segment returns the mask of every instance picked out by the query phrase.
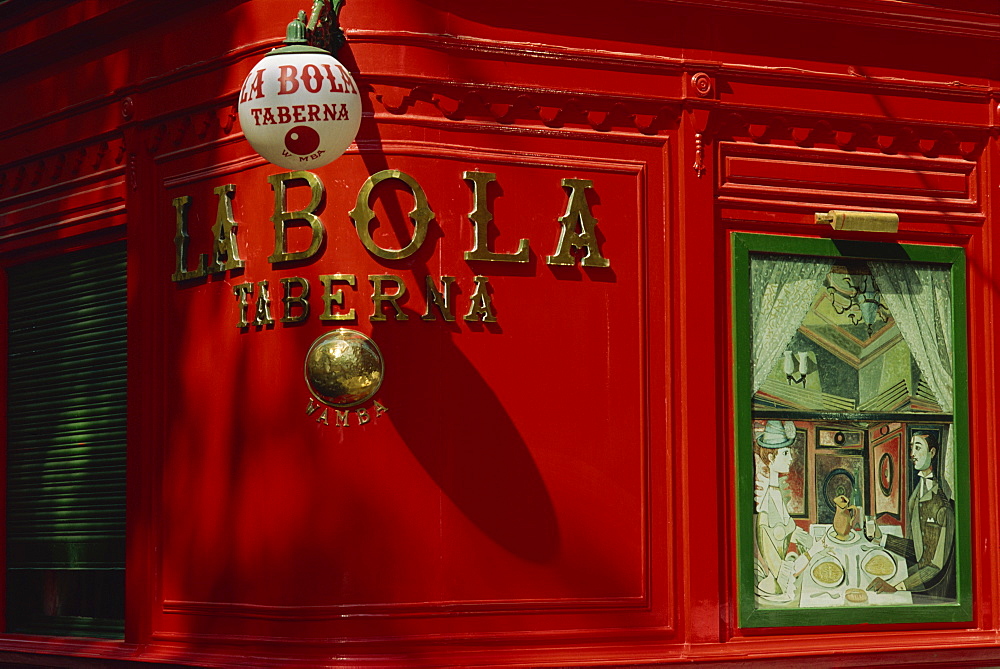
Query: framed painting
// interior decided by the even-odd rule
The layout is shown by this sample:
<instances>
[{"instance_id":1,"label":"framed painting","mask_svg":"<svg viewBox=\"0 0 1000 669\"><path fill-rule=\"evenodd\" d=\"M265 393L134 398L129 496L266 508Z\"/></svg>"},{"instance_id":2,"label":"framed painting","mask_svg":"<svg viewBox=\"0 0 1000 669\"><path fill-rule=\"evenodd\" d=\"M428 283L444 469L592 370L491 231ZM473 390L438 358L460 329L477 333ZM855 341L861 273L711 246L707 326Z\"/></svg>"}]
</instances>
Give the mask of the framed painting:
<instances>
[{"instance_id":1,"label":"framed painting","mask_svg":"<svg viewBox=\"0 0 1000 669\"><path fill-rule=\"evenodd\" d=\"M738 621L742 627L763 627L969 621L972 609L970 549L964 250L954 247L870 243L736 233L732 237L733 262L734 452L736 483Z\"/></svg>"}]
</instances>

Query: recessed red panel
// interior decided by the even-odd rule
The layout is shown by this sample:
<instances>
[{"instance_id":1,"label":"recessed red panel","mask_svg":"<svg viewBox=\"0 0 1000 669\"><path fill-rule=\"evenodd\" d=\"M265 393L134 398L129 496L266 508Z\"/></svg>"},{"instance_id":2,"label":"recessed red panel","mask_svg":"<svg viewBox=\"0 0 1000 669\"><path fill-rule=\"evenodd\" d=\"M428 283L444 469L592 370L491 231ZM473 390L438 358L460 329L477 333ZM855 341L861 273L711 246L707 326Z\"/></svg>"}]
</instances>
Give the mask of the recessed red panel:
<instances>
[{"instance_id":1,"label":"recessed red panel","mask_svg":"<svg viewBox=\"0 0 1000 669\"><path fill-rule=\"evenodd\" d=\"M326 189L319 215L327 238L313 258L269 263L274 244L273 197L266 167L235 175L234 217L244 268L171 286L170 431L165 462L164 598L175 611L202 605L343 607L352 612L428 609L447 604L461 611L551 605L560 608L642 601L645 591L646 362L644 244L638 206L642 187L637 164L580 160L560 154L522 162L503 153L455 151L453 156L386 155L384 167L411 176L434 215L421 248L405 259L386 259L366 250L349 215L372 168L355 154L315 173ZM302 374L306 353L315 339L339 326L369 334L384 358L384 379L372 400L350 407L325 406L312 396ZM415 227L408 213L419 204L412 185L393 177L372 189L370 237L380 249L397 250L409 244ZM196 267L199 253L209 254L218 200L213 191L227 179L175 180L170 197L190 196L188 272ZM513 256L527 239L527 262L466 260L475 243L473 178L463 179L464 172L493 173L482 202L493 213L486 240L492 253ZM570 235L585 232L573 207L582 207L596 220L595 239L568 247L571 264L550 264L560 247L564 214ZM262 283L267 282L273 323L240 327L239 284L253 284L248 320L258 312ZM294 294L309 285L309 316L300 322L284 324L283 279L297 277ZM285 250L306 250L314 233L301 220L289 223ZM323 276L340 275L330 290L343 292L329 313L354 319L324 320ZM288 210L308 207L311 191L306 182L288 182ZM427 277L438 292L450 286L451 321L439 307L427 308ZM587 252L608 262L606 267L584 267ZM396 302L372 298L406 291Z\"/></svg>"}]
</instances>

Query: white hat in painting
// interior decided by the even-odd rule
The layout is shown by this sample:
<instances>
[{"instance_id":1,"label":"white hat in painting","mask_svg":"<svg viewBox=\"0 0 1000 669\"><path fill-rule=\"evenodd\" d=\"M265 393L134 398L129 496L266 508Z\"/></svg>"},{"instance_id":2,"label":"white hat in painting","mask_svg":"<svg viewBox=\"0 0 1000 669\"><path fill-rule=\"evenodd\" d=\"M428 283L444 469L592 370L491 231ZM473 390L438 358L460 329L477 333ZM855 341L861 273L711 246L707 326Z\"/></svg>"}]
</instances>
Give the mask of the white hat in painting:
<instances>
[{"instance_id":1,"label":"white hat in painting","mask_svg":"<svg viewBox=\"0 0 1000 669\"><path fill-rule=\"evenodd\" d=\"M756 440L759 446L767 448L774 448L776 449L786 447L793 443L796 437L796 429L793 421L788 421L768 420L762 433L757 436Z\"/></svg>"}]
</instances>

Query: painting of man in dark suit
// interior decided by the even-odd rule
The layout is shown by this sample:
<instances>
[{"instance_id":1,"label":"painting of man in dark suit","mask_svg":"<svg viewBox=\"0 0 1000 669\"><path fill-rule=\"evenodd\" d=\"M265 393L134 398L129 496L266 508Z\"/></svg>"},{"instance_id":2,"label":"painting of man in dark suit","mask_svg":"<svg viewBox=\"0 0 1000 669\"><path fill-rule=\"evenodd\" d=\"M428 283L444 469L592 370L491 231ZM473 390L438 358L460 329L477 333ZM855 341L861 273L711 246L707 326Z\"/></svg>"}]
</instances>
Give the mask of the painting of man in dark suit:
<instances>
[{"instance_id":1,"label":"painting of man in dark suit","mask_svg":"<svg viewBox=\"0 0 1000 669\"><path fill-rule=\"evenodd\" d=\"M930 432L914 432L910 442L910 458L917 473L917 482L908 499L905 537L882 536L876 524L874 540L890 551L904 557L907 563L907 575L897 583L891 584L881 578L875 578L867 589L879 592L892 592L903 590L913 592L913 603L939 603L945 599L954 600L956 594L954 568L954 542L955 520L953 503L937 466L940 449L937 434Z\"/></svg>"}]
</instances>

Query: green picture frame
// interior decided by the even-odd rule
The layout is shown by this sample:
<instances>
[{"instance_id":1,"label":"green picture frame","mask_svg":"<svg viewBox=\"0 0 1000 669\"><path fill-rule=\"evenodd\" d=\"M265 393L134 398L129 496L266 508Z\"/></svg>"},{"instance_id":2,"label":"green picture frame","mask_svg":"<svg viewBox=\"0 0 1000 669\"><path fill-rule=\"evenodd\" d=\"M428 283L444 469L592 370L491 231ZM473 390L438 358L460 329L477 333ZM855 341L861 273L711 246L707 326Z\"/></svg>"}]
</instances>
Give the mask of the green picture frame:
<instances>
[{"instance_id":1,"label":"green picture frame","mask_svg":"<svg viewBox=\"0 0 1000 669\"><path fill-rule=\"evenodd\" d=\"M735 556L737 623L740 628L757 628L967 622L972 620L971 544L966 311L966 260L962 247L870 242L731 232L732 271L731 284L733 322L732 332L736 543ZM936 277L950 289L951 389L950 412L921 405L928 392L904 408L818 407L803 412L789 403L754 401L759 386L754 376L751 258L779 259L784 257L835 264L900 263L932 267ZM762 470L759 445L781 445L780 426L784 424L819 435L818 426L848 425L858 429L881 424L884 433L889 423L912 439L918 424L934 424L937 436L947 435L953 489L943 482L934 491L949 502L948 541L939 540L940 545L952 546L947 567L954 580L946 597L930 597L911 584L910 603L898 603L912 579L905 574L919 568L909 562L903 567L894 567L899 593L883 593L862 561L863 550L879 553L884 545L900 539L868 538L877 533L895 531L904 541L918 530L901 519L895 528L878 524L895 521L885 513L879 520L861 518L845 535L819 525L793 516L803 546L813 541L807 550L793 544L786 558L802 568L793 577L784 571L785 588L774 586L779 594L769 595L766 565L757 546L767 508L761 494ZM872 481L871 463L864 461L859 471L830 474L827 492L816 481L813 502L850 488L851 476ZM789 387L813 373L815 355L803 356L801 367L785 365ZM855 519L872 493L857 485L844 506ZM816 588L828 571L840 572L843 580L837 588ZM909 446L905 444L896 467L914 469ZM844 556L839 539L855 541L857 556ZM780 360L771 373L771 383L782 374ZM772 507L782 505L777 491L773 491ZM812 579L808 603L804 579ZM917 505L920 498L915 487L910 502ZM810 461L806 469L822 474ZM819 567L821 560L832 563L835 567ZM887 552L902 565L904 559ZM932 452L946 452L941 445ZM854 598L842 595L849 590Z\"/></svg>"}]
</instances>

